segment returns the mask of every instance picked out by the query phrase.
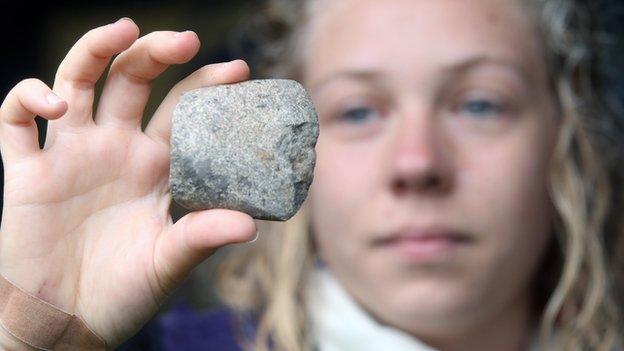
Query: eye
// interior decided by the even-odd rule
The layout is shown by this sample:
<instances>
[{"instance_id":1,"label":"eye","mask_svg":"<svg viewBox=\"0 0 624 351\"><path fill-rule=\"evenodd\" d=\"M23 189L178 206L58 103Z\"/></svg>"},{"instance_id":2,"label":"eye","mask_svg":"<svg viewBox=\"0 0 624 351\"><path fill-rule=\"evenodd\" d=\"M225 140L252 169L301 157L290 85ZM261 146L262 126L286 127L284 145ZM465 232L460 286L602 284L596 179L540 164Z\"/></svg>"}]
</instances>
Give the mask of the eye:
<instances>
[{"instance_id":1,"label":"eye","mask_svg":"<svg viewBox=\"0 0 624 351\"><path fill-rule=\"evenodd\" d=\"M473 116L480 117L496 117L502 115L503 111L503 107L499 103L486 99L470 99L461 104L459 108L459 112L468 114Z\"/></svg>"},{"instance_id":2,"label":"eye","mask_svg":"<svg viewBox=\"0 0 624 351\"><path fill-rule=\"evenodd\" d=\"M341 121L351 124L359 125L367 123L377 119L381 117L379 111L374 108L366 106L359 106L350 108L344 111L340 116Z\"/></svg>"}]
</instances>

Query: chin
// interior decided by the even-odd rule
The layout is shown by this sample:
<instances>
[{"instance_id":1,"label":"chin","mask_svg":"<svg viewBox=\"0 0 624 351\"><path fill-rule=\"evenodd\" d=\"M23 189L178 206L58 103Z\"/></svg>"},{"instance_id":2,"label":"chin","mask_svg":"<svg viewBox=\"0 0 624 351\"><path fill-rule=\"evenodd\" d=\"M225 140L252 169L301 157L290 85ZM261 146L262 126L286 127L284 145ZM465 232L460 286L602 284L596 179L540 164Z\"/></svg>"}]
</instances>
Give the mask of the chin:
<instances>
[{"instance_id":1,"label":"chin","mask_svg":"<svg viewBox=\"0 0 624 351\"><path fill-rule=\"evenodd\" d=\"M382 295L372 301L386 301L386 303L370 309L373 314L380 322L410 331L423 331L427 333L434 333L452 328L457 328L467 323L483 306L483 299L469 293L475 293L474 288L451 282L429 281L418 281L408 285L392 287L386 285L384 290L378 292Z\"/></svg>"}]
</instances>

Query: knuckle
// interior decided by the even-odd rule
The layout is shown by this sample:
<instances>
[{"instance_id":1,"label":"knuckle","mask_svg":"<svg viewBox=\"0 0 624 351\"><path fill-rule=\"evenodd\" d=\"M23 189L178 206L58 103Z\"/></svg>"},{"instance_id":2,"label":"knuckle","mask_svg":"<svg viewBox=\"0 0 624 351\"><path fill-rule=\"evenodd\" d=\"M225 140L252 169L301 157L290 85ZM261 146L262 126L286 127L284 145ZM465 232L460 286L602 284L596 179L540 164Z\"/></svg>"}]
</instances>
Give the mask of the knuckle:
<instances>
[{"instance_id":1,"label":"knuckle","mask_svg":"<svg viewBox=\"0 0 624 351\"><path fill-rule=\"evenodd\" d=\"M45 85L42 81L36 78L28 78L19 82L16 86L17 91L29 90L32 89L41 87Z\"/></svg>"},{"instance_id":2,"label":"knuckle","mask_svg":"<svg viewBox=\"0 0 624 351\"><path fill-rule=\"evenodd\" d=\"M107 59L111 56L107 53L108 49L108 44L112 39L110 35L106 35L105 30L107 26L95 28L90 30L81 37L74 45L68 54L68 57L92 57L96 59Z\"/></svg>"},{"instance_id":3,"label":"knuckle","mask_svg":"<svg viewBox=\"0 0 624 351\"><path fill-rule=\"evenodd\" d=\"M154 59L153 55L158 55L159 51L157 48L162 47L163 43L167 43L167 40L171 37L173 32L161 31L152 32L141 38L142 39L140 43L138 43L137 49L146 51L151 58Z\"/></svg>"},{"instance_id":4,"label":"knuckle","mask_svg":"<svg viewBox=\"0 0 624 351\"><path fill-rule=\"evenodd\" d=\"M79 42L89 41L91 40L106 28L108 26L103 26L101 27L93 28L89 30L85 33L82 36L78 41Z\"/></svg>"},{"instance_id":5,"label":"knuckle","mask_svg":"<svg viewBox=\"0 0 624 351\"><path fill-rule=\"evenodd\" d=\"M69 81L73 78L71 74L70 75L71 69L72 64L67 64L67 62L71 53L61 62L55 73L54 80L54 82L58 82Z\"/></svg>"},{"instance_id":6,"label":"knuckle","mask_svg":"<svg viewBox=\"0 0 624 351\"><path fill-rule=\"evenodd\" d=\"M57 82L64 82L71 81L71 77L62 66L58 68L55 74L54 81Z\"/></svg>"},{"instance_id":7,"label":"knuckle","mask_svg":"<svg viewBox=\"0 0 624 351\"><path fill-rule=\"evenodd\" d=\"M218 64L211 64L202 67L197 70L192 74L187 77L176 84L171 91L175 94L180 95L186 91L212 85L214 82L215 77L215 73L218 68Z\"/></svg>"},{"instance_id":8,"label":"knuckle","mask_svg":"<svg viewBox=\"0 0 624 351\"><path fill-rule=\"evenodd\" d=\"M158 40L150 40L150 37L154 32L151 33L139 38L132 43L131 46L119 54L113 61L112 66L116 67L120 65L126 65L128 61L132 60L136 60L138 58L144 58L144 54L141 52L148 52L149 55L150 48L153 44L158 42Z\"/></svg>"},{"instance_id":9,"label":"knuckle","mask_svg":"<svg viewBox=\"0 0 624 351\"><path fill-rule=\"evenodd\" d=\"M211 80L214 79L215 72L219 69L219 64L210 64L200 68L198 71L198 75L201 80L202 83L210 83Z\"/></svg>"},{"instance_id":10,"label":"knuckle","mask_svg":"<svg viewBox=\"0 0 624 351\"><path fill-rule=\"evenodd\" d=\"M70 52L75 51L79 51L88 49L88 48L91 44L93 42L99 37L99 32L100 32L102 28L101 27L99 28L95 28L88 31L81 36L74 44Z\"/></svg>"},{"instance_id":11,"label":"knuckle","mask_svg":"<svg viewBox=\"0 0 624 351\"><path fill-rule=\"evenodd\" d=\"M185 85L185 80L182 80L174 85L170 90L167 96L173 96L177 97L177 96L181 95Z\"/></svg>"},{"instance_id":12,"label":"knuckle","mask_svg":"<svg viewBox=\"0 0 624 351\"><path fill-rule=\"evenodd\" d=\"M147 49L151 46L155 45L159 43L163 40L166 35L167 31L153 31L137 39L133 44L131 48L136 49Z\"/></svg>"},{"instance_id":13,"label":"knuckle","mask_svg":"<svg viewBox=\"0 0 624 351\"><path fill-rule=\"evenodd\" d=\"M74 89L83 90L90 89L95 84L95 80L88 78L82 76L80 71L72 71L69 67L61 66L57 71L55 75L55 82L63 83L64 85L69 86Z\"/></svg>"},{"instance_id":14,"label":"knuckle","mask_svg":"<svg viewBox=\"0 0 624 351\"><path fill-rule=\"evenodd\" d=\"M183 94L185 92L189 90L191 90L195 88L199 88L200 86L197 79L196 79L192 76L186 78L174 85L169 94L175 96L176 98Z\"/></svg>"},{"instance_id":15,"label":"knuckle","mask_svg":"<svg viewBox=\"0 0 624 351\"><path fill-rule=\"evenodd\" d=\"M30 112L23 106L20 97L22 94L14 89L5 99L2 104L0 108L0 121L9 122L14 119L14 114L22 114Z\"/></svg>"},{"instance_id":16,"label":"knuckle","mask_svg":"<svg viewBox=\"0 0 624 351\"><path fill-rule=\"evenodd\" d=\"M5 98L2 104L2 109L5 110L8 106L12 106L19 102L21 97L33 93L32 89L36 89L40 85L44 83L35 78L27 78L17 83L9 92Z\"/></svg>"},{"instance_id":17,"label":"knuckle","mask_svg":"<svg viewBox=\"0 0 624 351\"><path fill-rule=\"evenodd\" d=\"M63 70L63 69L59 67L56 72L54 77L54 81L57 82L63 81L66 75Z\"/></svg>"},{"instance_id":18,"label":"knuckle","mask_svg":"<svg viewBox=\"0 0 624 351\"><path fill-rule=\"evenodd\" d=\"M146 39L144 40L155 39L160 39L163 37L169 37L176 32L170 31L153 31L142 37Z\"/></svg>"}]
</instances>

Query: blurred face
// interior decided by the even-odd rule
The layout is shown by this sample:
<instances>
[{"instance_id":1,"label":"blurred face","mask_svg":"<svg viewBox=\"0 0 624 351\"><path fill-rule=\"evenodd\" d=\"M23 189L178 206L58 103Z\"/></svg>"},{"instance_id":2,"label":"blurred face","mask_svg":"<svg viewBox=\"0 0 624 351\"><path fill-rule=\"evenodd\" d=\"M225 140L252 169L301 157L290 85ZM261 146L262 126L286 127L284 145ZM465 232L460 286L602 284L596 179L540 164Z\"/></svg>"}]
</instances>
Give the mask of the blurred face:
<instances>
[{"instance_id":1,"label":"blurred face","mask_svg":"<svg viewBox=\"0 0 624 351\"><path fill-rule=\"evenodd\" d=\"M352 296L377 319L416 334L441 335L450 328L467 331L471 326L491 320L517 306L527 307L529 284L549 240L551 209L546 187L549 160L556 137L556 118L548 86L545 60L530 8L521 1L482 0L466 1L445 0L427 1L405 0L346 0L321 2L307 35L304 79L319 112L321 131L317 146L317 166L310 194L313 229L321 256Z\"/></svg>"}]
</instances>

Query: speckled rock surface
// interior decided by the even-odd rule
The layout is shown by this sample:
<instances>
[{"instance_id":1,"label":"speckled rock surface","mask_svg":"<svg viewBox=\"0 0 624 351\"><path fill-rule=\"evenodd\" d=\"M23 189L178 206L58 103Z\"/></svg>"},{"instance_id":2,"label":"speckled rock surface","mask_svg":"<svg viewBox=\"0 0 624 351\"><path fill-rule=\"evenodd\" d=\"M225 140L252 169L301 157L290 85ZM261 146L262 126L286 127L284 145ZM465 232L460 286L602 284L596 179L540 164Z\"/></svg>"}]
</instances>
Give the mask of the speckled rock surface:
<instances>
[{"instance_id":1,"label":"speckled rock surface","mask_svg":"<svg viewBox=\"0 0 624 351\"><path fill-rule=\"evenodd\" d=\"M257 219L284 221L293 216L304 201L313 178L315 159L314 147L319 133L317 116L312 103L303 87L297 82L290 80L271 79L250 81L234 84L204 88L184 93L174 111L171 140L170 186L174 200L184 207L193 210L223 208L244 212Z\"/></svg>"}]
</instances>

